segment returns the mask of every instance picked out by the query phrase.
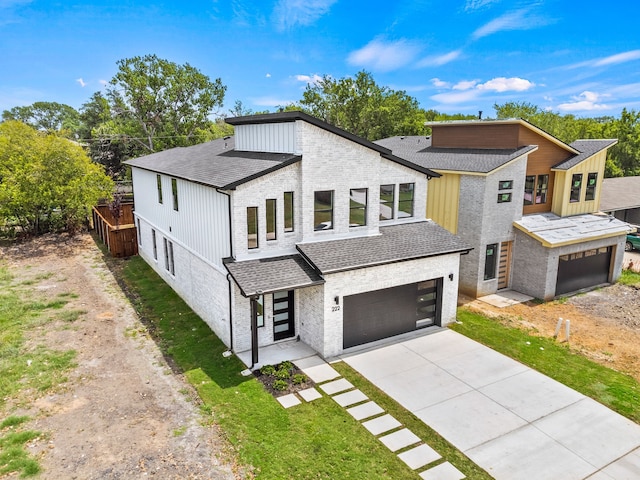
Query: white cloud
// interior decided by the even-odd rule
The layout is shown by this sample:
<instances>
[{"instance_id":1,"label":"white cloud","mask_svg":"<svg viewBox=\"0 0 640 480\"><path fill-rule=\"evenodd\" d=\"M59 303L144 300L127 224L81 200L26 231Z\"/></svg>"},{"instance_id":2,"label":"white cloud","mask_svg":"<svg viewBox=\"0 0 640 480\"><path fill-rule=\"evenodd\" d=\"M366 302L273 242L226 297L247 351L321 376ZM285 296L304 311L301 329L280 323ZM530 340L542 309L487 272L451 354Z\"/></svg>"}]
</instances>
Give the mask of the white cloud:
<instances>
[{"instance_id":1,"label":"white cloud","mask_svg":"<svg viewBox=\"0 0 640 480\"><path fill-rule=\"evenodd\" d=\"M313 23L328 12L332 5L338 0L279 0L275 6L273 16L277 29L281 31L294 27L297 25L306 26Z\"/></svg>"},{"instance_id":2,"label":"white cloud","mask_svg":"<svg viewBox=\"0 0 640 480\"><path fill-rule=\"evenodd\" d=\"M433 100L445 104L455 104L464 103L475 99L483 95L488 92L494 92L501 93L511 91L519 92L528 90L534 87L534 83L527 80L516 77L509 78L501 77L500 76L483 83L479 83L479 80L464 80L452 85L437 78L433 79L432 82L435 86L442 88L450 88L451 91L437 94L430 97Z\"/></svg>"},{"instance_id":3,"label":"white cloud","mask_svg":"<svg viewBox=\"0 0 640 480\"><path fill-rule=\"evenodd\" d=\"M360 49L350 53L347 59L348 63L355 66L369 68L376 71L384 72L394 70L406 65L412 61L419 51L418 47L405 40L401 40L390 42L386 42L381 39L376 38Z\"/></svg>"},{"instance_id":4,"label":"white cloud","mask_svg":"<svg viewBox=\"0 0 640 480\"><path fill-rule=\"evenodd\" d=\"M520 30L527 30L547 25L553 22L553 19L540 17L535 15L528 15L530 8L526 8L506 13L498 17L479 28L472 34L472 38L476 40L489 35L503 31Z\"/></svg>"},{"instance_id":5,"label":"white cloud","mask_svg":"<svg viewBox=\"0 0 640 480\"><path fill-rule=\"evenodd\" d=\"M267 78L271 78L271 74L270 73L266 73L265 77Z\"/></svg>"},{"instance_id":6,"label":"white cloud","mask_svg":"<svg viewBox=\"0 0 640 480\"><path fill-rule=\"evenodd\" d=\"M296 75L294 76L295 80L308 84L314 85L318 83L318 82L322 80L322 76L315 74L311 75Z\"/></svg>"},{"instance_id":7,"label":"white cloud","mask_svg":"<svg viewBox=\"0 0 640 480\"><path fill-rule=\"evenodd\" d=\"M102 79L98 81L100 82L99 83L103 86L107 86L109 83L109 81Z\"/></svg>"},{"instance_id":8,"label":"white cloud","mask_svg":"<svg viewBox=\"0 0 640 480\"><path fill-rule=\"evenodd\" d=\"M86 84L82 78L78 78L77 80L76 78L76 82L78 82L81 87L85 87L86 85Z\"/></svg>"},{"instance_id":9,"label":"white cloud","mask_svg":"<svg viewBox=\"0 0 640 480\"><path fill-rule=\"evenodd\" d=\"M611 96L607 94L600 94L590 91L583 91L580 95L572 97L573 101L571 102L563 103L557 106L557 109L564 112L577 111L591 111L606 110L612 108L608 105L603 103L599 103L603 98Z\"/></svg>"},{"instance_id":10,"label":"white cloud","mask_svg":"<svg viewBox=\"0 0 640 480\"><path fill-rule=\"evenodd\" d=\"M450 83L448 82L443 81L438 78L435 78L431 79L431 82L435 87L440 88L450 88Z\"/></svg>"},{"instance_id":11,"label":"white cloud","mask_svg":"<svg viewBox=\"0 0 640 480\"><path fill-rule=\"evenodd\" d=\"M473 88L477 85L478 81L479 80L472 80L470 81L461 81L454 85L453 85L452 89L455 90L459 90L463 91L468 90Z\"/></svg>"},{"instance_id":12,"label":"white cloud","mask_svg":"<svg viewBox=\"0 0 640 480\"><path fill-rule=\"evenodd\" d=\"M635 60L640 59L640 50L633 50L609 56L593 62L593 66L604 66L627 62Z\"/></svg>"},{"instance_id":13,"label":"white cloud","mask_svg":"<svg viewBox=\"0 0 640 480\"><path fill-rule=\"evenodd\" d=\"M519 92L528 90L534 87L536 85L528 80L516 77L507 78L503 77L497 77L477 86L478 89L498 92L515 91Z\"/></svg>"},{"instance_id":14,"label":"white cloud","mask_svg":"<svg viewBox=\"0 0 640 480\"><path fill-rule=\"evenodd\" d=\"M497 3L501 0L467 0L466 3L465 7L465 11L476 10L480 9L493 3Z\"/></svg>"},{"instance_id":15,"label":"white cloud","mask_svg":"<svg viewBox=\"0 0 640 480\"><path fill-rule=\"evenodd\" d=\"M455 50L448 53L442 55L426 57L419 61L417 65L418 67L441 66L451 62L455 60L461 56L462 50Z\"/></svg>"}]
</instances>

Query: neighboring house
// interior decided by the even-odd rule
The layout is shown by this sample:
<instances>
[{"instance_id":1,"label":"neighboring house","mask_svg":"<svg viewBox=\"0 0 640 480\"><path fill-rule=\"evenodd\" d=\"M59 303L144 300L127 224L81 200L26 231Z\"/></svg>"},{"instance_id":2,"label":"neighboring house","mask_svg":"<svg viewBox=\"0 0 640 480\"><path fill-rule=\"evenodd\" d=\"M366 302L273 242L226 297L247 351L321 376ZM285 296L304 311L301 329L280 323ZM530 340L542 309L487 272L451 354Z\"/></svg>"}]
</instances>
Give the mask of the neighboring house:
<instances>
[{"instance_id":1,"label":"neighboring house","mask_svg":"<svg viewBox=\"0 0 640 480\"><path fill-rule=\"evenodd\" d=\"M604 212L610 214L623 221L635 225L640 225L640 176L633 176L629 177L605 178L602 184L602 191L600 203L600 209Z\"/></svg>"},{"instance_id":2,"label":"neighboring house","mask_svg":"<svg viewBox=\"0 0 640 480\"><path fill-rule=\"evenodd\" d=\"M393 137L374 142L392 150L393 154L441 174L441 178L429 184L427 216L467 241L475 249L461 259L460 292L478 297L509 288L545 300L600 284L614 282L620 276L627 228L624 223L598 212L607 149L618 140L580 140L568 145L522 119L489 121L459 121L428 124L432 129L431 137Z\"/></svg>"},{"instance_id":3,"label":"neighboring house","mask_svg":"<svg viewBox=\"0 0 640 480\"><path fill-rule=\"evenodd\" d=\"M389 150L297 111L226 119L235 129L235 136L185 148L176 148L127 161L132 168L136 220L140 233L139 253L203 319L228 347L237 352L252 350L253 363L258 363L258 347L289 339L300 339L326 358L340 354L344 349L433 325L445 325L455 319L458 289L458 268L461 254L471 250L467 244L426 217L427 180L439 174L393 155Z\"/></svg>"}]
</instances>

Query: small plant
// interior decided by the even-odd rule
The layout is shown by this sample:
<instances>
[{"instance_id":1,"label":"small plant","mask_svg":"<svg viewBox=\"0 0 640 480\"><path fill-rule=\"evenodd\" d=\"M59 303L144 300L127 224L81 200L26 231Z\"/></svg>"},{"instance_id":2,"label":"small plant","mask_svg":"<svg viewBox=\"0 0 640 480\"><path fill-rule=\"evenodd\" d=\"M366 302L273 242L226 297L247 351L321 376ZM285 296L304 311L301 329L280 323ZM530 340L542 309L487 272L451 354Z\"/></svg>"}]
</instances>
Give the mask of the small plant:
<instances>
[{"instance_id":1,"label":"small plant","mask_svg":"<svg viewBox=\"0 0 640 480\"><path fill-rule=\"evenodd\" d=\"M279 379L284 380L289 379L291 376L291 372L287 369L285 369L281 367L275 373L275 377Z\"/></svg>"},{"instance_id":2,"label":"small plant","mask_svg":"<svg viewBox=\"0 0 640 480\"><path fill-rule=\"evenodd\" d=\"M306 383L307 381L307 376L303 374L294 374L292 378L292 383L296 385L301 385Z\"/></svg>"},{"instance_id":3,"label":"small plant","mask_svg":"<svg viewBox=\"0 0 640 480\"><path fill-rule=\"evenodd\" d=\"M275 366L271 365L265 365L260 368L260 373L264 375L274 375L276 371L276 370Z\"/></svg>"},{"instance_id":4,"label":"small plant","mask_svg":"<svg viewBox=\"0 0 640 480\"><path fill-rule=\"evenodd\" d=\"M273 382L272 386L274 390L279 391L283 391L287 389L289 385L287 381L282 379L278 379Z\"/></svg>"},{"instance_id":5,"label":"small plant","mask_svg":"<svg viewBox=\"0 0 640 480\"><path fill-rule=\"evenodd\" d=\"M284 361L279 364L279 368L282 369L290 370L294 367L293 366L292 362L288 361Z\"/></svg>"}]
</instances>

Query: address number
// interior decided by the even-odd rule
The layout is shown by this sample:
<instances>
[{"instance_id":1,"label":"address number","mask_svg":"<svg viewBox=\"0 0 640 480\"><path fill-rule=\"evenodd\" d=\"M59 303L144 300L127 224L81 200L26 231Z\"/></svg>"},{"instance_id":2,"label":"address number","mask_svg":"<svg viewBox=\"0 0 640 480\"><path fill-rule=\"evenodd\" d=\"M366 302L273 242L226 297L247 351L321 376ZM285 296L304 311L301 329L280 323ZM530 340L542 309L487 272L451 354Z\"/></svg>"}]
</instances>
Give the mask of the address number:
<instances>
[{"instance_id":1,"label":"address number","mask_svg":"<svg viewBox=\"0 0 640 480\"><path fill-rule=\"evenodd\" d=\"M335 312L340 310L340 306L332 306L332 312Z\"/></svg>"}]
</instances>

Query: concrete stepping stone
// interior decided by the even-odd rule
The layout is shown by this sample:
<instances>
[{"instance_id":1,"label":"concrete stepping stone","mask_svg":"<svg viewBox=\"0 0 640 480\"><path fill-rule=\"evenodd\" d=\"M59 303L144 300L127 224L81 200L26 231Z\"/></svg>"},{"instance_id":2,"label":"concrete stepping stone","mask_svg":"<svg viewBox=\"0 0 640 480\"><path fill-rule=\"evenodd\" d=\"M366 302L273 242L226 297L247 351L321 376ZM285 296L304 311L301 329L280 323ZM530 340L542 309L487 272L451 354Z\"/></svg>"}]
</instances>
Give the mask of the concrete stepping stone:
<instances>
[{"instance_id":1,"label":"concrete stepping stone","mask_svg":"<svg viewBox=\"0 0 640 480\"><path fill-rule=\"evenodd\" d=\"M350 382L343 378L339 379L319 386L323 391L329 395L333 395L340 392L354 388L354 387Z\"/></svg>"},{"instance_id":2,"label":"concrete stepping stone","mask_svg":"<svg viewBox=\"0 0 640 480\"><path fill-rule=\"evenodd\" d=\"M317 399L323 397L321 396L323 395L314 388L312 387L307 389L299 391L298 393L306 402L310 402Z\"/></svg>"},{"instance_id":3,"label":"concrete stepping stone","mask_svg":"<svg viewBox=\"0 0 640 480\"><path fill-rule=\"evenodd\" d=\"M349 391L332 397L339 405L345 407L364 401L369 399L362 391L356 389L356 390Z\"/></svg>"},{"instance_id":4,"label":"concrete stepping stone","mask_svg":"<svg viewBox=\"0 0 640 480\"><path fill-rule=\"evenodd\" d=\"M398 431L379 438L380 441L392 451L394 452L410 445L420 442L420 438L408 429L404 428L404 429Z\"/></svg>"},{"instance_id":5,"label":"concrete stepping stone","mask_svg":"<svg viewBox=\"0 0 640 480\"><path fill-rule=\"evenodd\" d=\"M412 469L415 470L435 461L440 459L441 455L439 454L429 446L425 444L422 444L405 452L398 454L398 457Z\"/></svg>"},{"instance_id":6,"label":"concrete stepping stone","mask_svg":"<svg viewBox=\"0 0 640 480\"><path fill-rule=\"evenodd\" d=\"M320 383L340 377L340 374L332 367L319 357L317 355L294 361L294 364L299 368L310 378L316 383Z\"/></svg>"},{"instance_id":7,"label":"concrete stepping stone","mask_svg":"<svg viewBox=\"0 0 640 480\"><path fill-rule=\"evenodd\" d=\"M465 475L461 473L458 469L448 462L444 462L419 474L423 480L461 480L465 478Z\"/></svg>"},{"instance_id":8,"label":"concrete stepping stone","mask_svg":"<svg viewBox=\"0 0 640 480\"><path fill-rule=\"evenodd\" d=\"M277 397L277 401L285 408L289 408L302 403L301 402L294 394L288 394L280 397Z\"/></svg>"},{"instance_id":9,"label":"concrete stepping stone","mask_svg":"<svg viewBox=\"0 0 640 480\"><path fill-rule=\"evenodd\" d=\"M374 416L384 412L382 408L374 402L370 400L370 402L347 409L347 412L353 416L356 420L360 420Z\"/></svg>"},{"instance_id":10,"label":"concrete stepping stone","mask_svg":"<svg viewBox=\"0 0 640 480\"><path fill-rule=\"evenodd\" d=\"M363 423L363 426L368 430L375 436L389 431L401 426L401 423L389 414L384 415L376 418Z\"/></svg>"}]
</instances>

